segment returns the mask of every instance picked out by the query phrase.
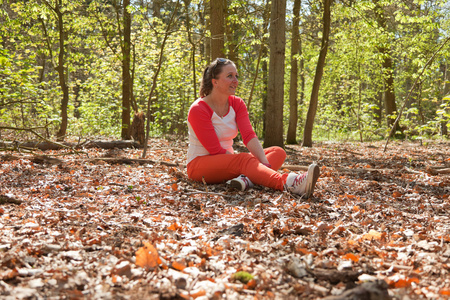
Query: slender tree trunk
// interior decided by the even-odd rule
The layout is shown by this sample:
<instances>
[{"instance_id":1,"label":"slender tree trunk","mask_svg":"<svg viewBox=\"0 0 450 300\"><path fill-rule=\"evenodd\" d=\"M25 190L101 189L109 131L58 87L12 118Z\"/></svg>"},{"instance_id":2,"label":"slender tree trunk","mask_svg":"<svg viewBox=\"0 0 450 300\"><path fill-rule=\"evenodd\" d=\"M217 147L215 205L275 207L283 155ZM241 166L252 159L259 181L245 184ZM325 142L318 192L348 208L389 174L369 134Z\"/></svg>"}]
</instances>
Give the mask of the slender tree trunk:
<instances>
[{"instance_id":1,"label":"slender tree trunk","mask_svg":"<svg viewBox=\"0 0 450 300\"><path fill-rule=\"evenodd\" d=\"M299 43L299 49L300 63L299 67L300 77L300 94L298 103L299 105L299 112L298 116L300 125L302 122L302 117L303 107L305 92L305 75L304 60L302 46L302 40L300 36Z\"/></svg>"},{"instance_id":2,"label":"slender tree trunk","mask_svg":"<svg viewBox=\"0 0 450 300\"><path fill-rule=\"evenodd\" d=\"M211 59L213 60L219 57L224 57L224 39L225 35L224 22L224 0L210 0L210 8L211 12L210 19L211 44Z\"/></svg>"},{"instance_id":3,"label":"slender tree trunk","mask_svg":"<svg viewBox=\"0 0 450 300\"><path fill-rule=\"evenodd\" d=\"M65 35L63 21L63 14L61 11L61 1L57 0L55 4L54 10L57 16L59 35L59 50L57 70L59 78L59 82L63 95L61 102L61 123L60 128L56 135L58 141L63 141L67 131L68 123L68 113L69 91L68 86L66 80L65 55Z\"/></svg>"},{"instance_id":4,"label":"slender tree trunk","mask_svg":"<svg viewBox=\"0 0 450 300\"><path fill-rule=\"evenodd\" d=\"M127 140L131 138L130 132L131 124L131 96L130 98L131 90L130 63L131 59L130 52L131 54L131 16L127 8L130 4L130 0L123 0L123 22L124 26L123 35L123 43L122 50L123 54L122 63L122 128L121 135L122 139Z\"/></svg>"},{"instance_id":5,"label":"slender tree trunk","mask_svg":"<svg viewBox=\"0 0 450 300\"><path fill-rule=\"evenodd\" d=\"M262 83L263 87L262 94L262 113L263 111L262 120L262 135L261 137L264 141L266 132L266 122L267 108L268 86L268 65L267 60L263 60L261 68L262 76ZM265 12L264 24L264 28L269 28L270 16L271 2L270 0L266 0L266 6L267 10ZM262 53L262 57L268 57L268 47L263 43L264 47L262 48L263 52Z\"/></svg>"},{"instance_id":6,"label":"slender tree trunk","mask_svg":"<svg viewBox=\"0 0 450 300\"><path fill-rule=\"evenodd\" d=\"M182 0L184 1L186 12L185 10L186 22L186 27L188 35L188 40L191 45L192 48L191 53L192 73L193 83L192 81L194 93L194 99L197 95L197 83L195 61L196 45L193 39L192 38L190 22L189 7L191 3L191 0Z\"/></svg>"},{"instance_id":7,"label":"slender tree trunk","mask_svg":"<svg viewBox=\"0 0 450 300\"><path fill-rule=\"evenodd\" d=\"M290 106L289 115L289 123L286 140L286 144L297 144L297 135L298 113L298 63L297 56L299 53L300 44L299 46L299 26L300 14L301 0L295 0L293 10L294 16L292 30L291 55L291 64L290 85L289 102Z\"/></svg>"},{"instance_id":8,"label":"slender tree trunk","mask_svg":"<svg viewBox=\"0 0 450 300\"><path fill-rule=\"evenodd\" d=\"M305 124L303 139L303 147L312 147L312 133L314 121L317 110L320 85L323 74L326 56L328 48L328 42L330 30L331 22L331 0L324 0L323 25L323 32L321 44L321 48L318 61L314 80L311 95L309 107Z\"/></svg>"},{"instance_id":9,"label":"slender tree trunk","mask_svg":"<svg viewBox=\"0 0 450 300\"><path fill-rule=\"evenodd\" d=\"M145 137L144 148L142 158L146 157L148 143L150 131L151 111L153 96L156 89L157 83L157 79L163 63L163 56L166 42L170 34L172 25L179 6L180 0L177 0L175 7L172 13L166 29L160 50L158 64L155 72L153 76L151 89L149 95L147 103L146 122L146 133Z\"/></svg>"},{"instance_id":10,"label":"slender tree trunk","mask_svg":"<svg viewBox=\"0 0 450 300\"><path fill-rule=\"evenodd\" d=\"M261 64L261 60L263 56L263 53L266 53L266 40L265 36L268 30L267 31L268 26L265 26L269 23L266 20L264 23L263 29L264 27L263 33L261 37L260 47L259 49L257 62L255 70L256 70L253 79L249 97L248 99L247 106L248 111L250 111L250 109L253 97L255 87L257 79L259 75L260 66ZM265 4L264 16L268 16L270 11L269 0L267 0ZM263 83L268 81L263 79ZM264 74L263 72L263 76L264 78ZM267 18L264 19L267 20Z\"/></svg>"},{"instance_id":11,"label":"slender tree trunk","mask_svg":"<svg viewBox=\"0 0 450 300\"><path fill-rule=\"evenodd\" d=\"M450 80L449 76L448 65L447 63L442 63L444 64L441 64L442 79L444 83L442 94L442 98L446 97L450 97L449 93L450 93ZM442 121L440 125L441 125L441 135L444 136L448 136L449 132L448 127L450 123L447 121Z\"/></svg>"},{"instance_id":12,"label":"slender tree trunk","mask_svg":"<svg viewBox=\"0 0 450 300\"><path fill-rule=\"evenodd\" d=\"M224 52L227 58L235 62L235 63L238 68L238 54L236 51L239 41L238 42L239 35L235 32L239 32L239 25L233 20L228 19L228 15L232 15L237 14L236 8L227 9L226 0L224 5L225 7L224 13L225 27L226 38L227 44L227 48Z\"/></svg>"},{"instance_id":13,"label":"slender tree trunk","mask_svg":"<svg viewBox=\"0 0 450 300\"><path fill-rule=\"evenodd\" d=\"M265 141L266 129L266 122L268 113L267 110L268 89L268 67L267 60L263 60L262 65L262 79L263 83L262 102L263 118L262 122L263 126L262 139L264 139ZM263 50L263 57L267 57L268 53L268 49L265 47Z\"/></svg>"},{"instance_id":14,"label":"slender tree trunk","mask_svg":"<svg viewBox=\"0 0 450 300\"><path fill-rule=\"evenodd\" d=\"M283 115L284 93L285 52L285 47L286 41L285 34L286 0L279 0L277 1L272 1L271 10L270 36L269 39L270 50L269 71L268 88L267 111L270 112L266 114L266 132L264 142L264 147L277 146L284 147L283 130Z\"/></svg>"},{"instance_id":15,"label":"slender tree trunk","mask_svg":"<svg viewBox=\"0 0 450 300\"><path fill-rule=\"evenodd\" d=\"M206 29L205 31L203 28L207 29L206 28L210 29L211 25L211 20L206 16L211 16L211 6L209 2L209 0L205 0L204 2L203 0L203 9L199 9L199 11L204 11L204 14L203 14L199 12L201 22L202 21L203 21L201 25L203 25L200 30L204 37L204 43L200 44L202 48L202 54L207 65L211 62L211 38L205 34Z\"/></svg>"}]
</instances>

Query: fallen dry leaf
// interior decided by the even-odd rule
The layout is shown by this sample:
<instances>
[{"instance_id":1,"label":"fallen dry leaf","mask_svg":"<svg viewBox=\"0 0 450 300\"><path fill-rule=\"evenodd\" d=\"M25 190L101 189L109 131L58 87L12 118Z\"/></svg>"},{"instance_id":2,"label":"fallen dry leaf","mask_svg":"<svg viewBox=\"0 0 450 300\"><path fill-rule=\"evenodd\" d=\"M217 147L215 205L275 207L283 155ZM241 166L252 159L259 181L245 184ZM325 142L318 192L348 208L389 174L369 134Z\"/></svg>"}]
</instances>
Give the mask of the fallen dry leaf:
<instances>
[{"instance_id":1,"label":"fallen dry leaf","mask_svg":"<svg viewBox=\"0 0 450 300\"><path fill-rule=\"evenodd\" d=\"M157 251L151 243L145 242L143 247L140 248L136 253L136 265L137 265L148 270L154 269L155 268L161 264L161 260L160 259Z\"/></svg>"}]
</instances>

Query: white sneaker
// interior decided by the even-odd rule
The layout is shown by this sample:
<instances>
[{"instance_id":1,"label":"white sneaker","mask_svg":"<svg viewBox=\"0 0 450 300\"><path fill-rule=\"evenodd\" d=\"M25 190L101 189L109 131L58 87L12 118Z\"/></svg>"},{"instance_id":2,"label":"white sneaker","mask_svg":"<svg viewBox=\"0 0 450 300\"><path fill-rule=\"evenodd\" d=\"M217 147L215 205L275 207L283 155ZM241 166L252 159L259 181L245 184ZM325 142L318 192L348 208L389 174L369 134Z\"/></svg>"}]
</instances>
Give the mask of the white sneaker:
<instances>
[{"instance_id":1,"label":"white sneaker","mask_svg":"<svg viewBox=\"0 0 450 300\"><path fill-rule=\"evenodd\" d=\"M227 181L227 185L228 184L232 187L241 191L244 191L248 189L253 187L254 185L245 175L241 175L231 180Z\"/></svg>"},{"instance_id":2,"label":"white sneaker","mask_svg":"<svg viewBox=\"0 0 450 300\"><path fill-rule=\"evenodd\" d=\"M285 186L286 190L295 194L301 195L305 197L305 198L309 198L313 193L316 181L319 177L320 172L320 168L315 164L311 164L308 169L308 171L302 174L290 173L287 178Z\"/></svg>"}]
</instances>

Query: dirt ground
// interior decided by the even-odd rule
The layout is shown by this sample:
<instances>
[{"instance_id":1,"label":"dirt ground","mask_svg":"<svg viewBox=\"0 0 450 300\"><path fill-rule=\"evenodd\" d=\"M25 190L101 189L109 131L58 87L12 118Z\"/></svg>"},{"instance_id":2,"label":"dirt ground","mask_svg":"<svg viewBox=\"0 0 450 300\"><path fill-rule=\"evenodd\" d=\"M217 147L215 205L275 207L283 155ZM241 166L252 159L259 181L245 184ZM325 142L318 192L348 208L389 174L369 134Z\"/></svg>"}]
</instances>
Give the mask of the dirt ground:
<instances>
[{"instance_id":1,"label":"dirt ground","mask_svg":"<svg viewBox=\"0 0 450 300\"><path fill-rule=\"evenodd\" d=\"M444 299L450 296L450 174L445 172L450 168L450 141L430 141L425 145L403 142L391 142L384 153L384 142L362 143L320 143L311 148L286 146L288 169L317 162L322 170L313 196L308 199L258 186L246 192L236 191L224 184L206 185L188 180L184 166L187 142L174 139L152 139L144 162L140 160L142 149L89 150L76 154L66 150L40 152L33 154L1 153L0 162L0 299L351 299ZM291 172L285 168L279 172Z\"/></svg>"}]
</instances>

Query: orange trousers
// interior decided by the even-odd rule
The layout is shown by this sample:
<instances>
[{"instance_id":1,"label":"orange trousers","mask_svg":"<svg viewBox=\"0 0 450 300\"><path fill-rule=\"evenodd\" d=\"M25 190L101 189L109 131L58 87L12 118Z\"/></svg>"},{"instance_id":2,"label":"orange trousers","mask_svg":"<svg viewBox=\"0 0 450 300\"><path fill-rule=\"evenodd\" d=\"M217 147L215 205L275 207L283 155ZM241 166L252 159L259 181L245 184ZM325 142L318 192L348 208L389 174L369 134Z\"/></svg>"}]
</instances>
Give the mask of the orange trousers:
<instances>
[{"instance_id":1,"label":"orange trousers","mask_svg":"<svg viewBox=\"0 0 450 300\"><path fill-rule=\"evenodd\" d=\"M286 156L286 152L280 147L275 146L264 149L265 154L272 168L270 168L260 163L259 160L250 153L227 154L209 155L197 157L187 165L187 173L189 178L202 183L202 177L206 183L216 184L221 183L234 178L242 174L246 176L255 184L279 190L283 190L288 174L281 174L276 171L281 167L285 160Z\"/></svg>"}]
</instances>

